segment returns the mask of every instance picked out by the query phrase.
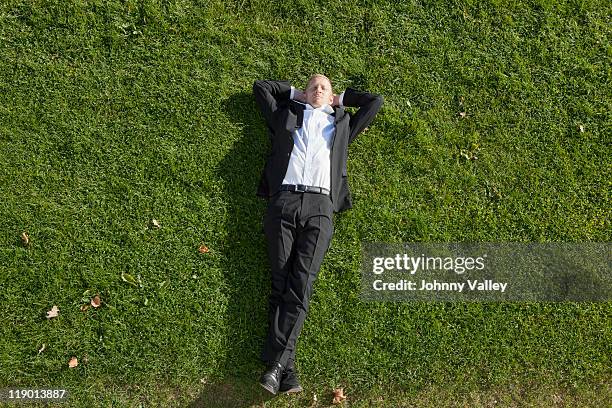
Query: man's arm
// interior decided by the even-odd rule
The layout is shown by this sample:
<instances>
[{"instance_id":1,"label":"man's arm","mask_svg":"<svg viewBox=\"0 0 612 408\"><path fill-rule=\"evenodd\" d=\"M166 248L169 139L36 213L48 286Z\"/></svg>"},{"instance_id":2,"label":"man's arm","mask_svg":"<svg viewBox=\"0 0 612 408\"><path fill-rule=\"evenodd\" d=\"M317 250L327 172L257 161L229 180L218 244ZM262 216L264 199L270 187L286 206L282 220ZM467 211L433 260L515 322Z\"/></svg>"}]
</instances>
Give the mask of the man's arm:
<instances>
[{"instance_id":1,"label":"man's arm","mask_svg":"<svg viewBox=\"0 0 612 408\"><path fill-rule=\"evenodd\" d=\"M274 114L278 108L278 102L290 99L291 87L289 81L256 80L253 85L253 92L257 103L268 125L272 127Z\"/></svg>"},{"instance_id":2,"label":"man's arm","mask_svg":"<svg viewBox=\"0 0 612 408\"><path fill-rule=\"evenodd\" d=\"M359 91L351 88L347 88L340 103L345 106L354 107L360 107L356 114L351 116L349 124L350 130L349 139L348 143L350 144L360 132L364 130L374 119L377 113L380 109L383 103L383 98L381 95L364 92Z\"/></svg>"}]
</instances>

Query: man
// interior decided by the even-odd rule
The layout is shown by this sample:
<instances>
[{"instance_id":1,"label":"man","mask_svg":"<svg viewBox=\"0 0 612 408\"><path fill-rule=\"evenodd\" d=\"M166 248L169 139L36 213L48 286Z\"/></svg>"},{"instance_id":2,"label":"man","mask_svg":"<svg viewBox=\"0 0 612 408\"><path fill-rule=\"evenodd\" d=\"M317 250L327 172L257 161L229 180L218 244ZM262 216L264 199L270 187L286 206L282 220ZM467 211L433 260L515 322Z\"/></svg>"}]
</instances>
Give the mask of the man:
<instances>
[{"instance_id":1,"label":"man","mask_svg":"<svg viewBox=\"0 0 612 408\"><path fill-rule=\"evenodd\" d=\"M264 227L271 269L272 289L269 299L268 333L261 358L267 366L260 379L260 384L271 393L301 391L294 364L297 339L305 320L314 283L333 234L333 214L352 207L346 172L348 146L373 120L384 100L381 96L349 88L339 96L333 94L331 82L325 75L316 74L311 77L304 92L297 90L286 81L255 81L253 88L254 95L266 121L271 142L271 151L264 168L257 194L269 200L264 220ZM354 115L345 112L344 106L360 108Z\"/></svg>"}]
</instances>

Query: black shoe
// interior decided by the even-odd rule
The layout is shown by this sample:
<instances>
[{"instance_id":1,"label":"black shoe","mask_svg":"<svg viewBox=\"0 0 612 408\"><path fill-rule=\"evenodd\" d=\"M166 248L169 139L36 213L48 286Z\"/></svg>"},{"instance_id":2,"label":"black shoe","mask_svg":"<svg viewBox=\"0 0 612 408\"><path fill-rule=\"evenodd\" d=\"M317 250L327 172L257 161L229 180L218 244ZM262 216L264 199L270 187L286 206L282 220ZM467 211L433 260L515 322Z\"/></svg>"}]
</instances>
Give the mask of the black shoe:
<instances>
[{"instance_id":1,"label":"black shoe","mask_svg":"<svg viewBox=\"0 0 612 408\"><path fill-rule=\"evenodd\" d=\"M271 393L275 395L277 394L279 390L281 377L283 372L283 368L281 364L275 361L267 366L266 371L260 376L259 384L264 388Z\"/></svg>"},{"instance_id":2,"label":"black shoe","mask_svg":"<svg viewBox=\"0 0 612 408\"><path fill-rule=\"evenodd\" d=\"M297 374L294 367L289 367L283 371L280 383L279 391L289 394L290 393L298 393L304 390L303 389L298 381Z\"/></svg>"}]
</instances>

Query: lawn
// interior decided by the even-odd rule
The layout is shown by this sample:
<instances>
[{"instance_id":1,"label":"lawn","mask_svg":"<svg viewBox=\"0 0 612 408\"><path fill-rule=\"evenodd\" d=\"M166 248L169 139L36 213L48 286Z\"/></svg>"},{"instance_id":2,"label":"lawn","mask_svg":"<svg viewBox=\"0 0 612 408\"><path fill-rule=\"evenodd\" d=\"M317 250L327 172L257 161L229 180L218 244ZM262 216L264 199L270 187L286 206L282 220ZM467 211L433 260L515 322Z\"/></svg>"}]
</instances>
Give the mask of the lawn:
<instances>
[{"instance_id":1,"label":"lawn","mask_svg":"<svg viewBox=\"0 0 612 408\"><path fill-rule=\"evenodd\" d=\"M344 387L348 406L535 406L605 406L612 398L612 303L418 303L366 302L359 298L362 242L611 242L612 194L612 6L607 1L337 1L178 1L23 0L0 3L0 388L67 388L69 401L56 406L190 406L329 406L333 388ZM255 383L263 367L257 359L264 340L269 276L262 223L266 203L254 195L269 147L266 127L252 95L253 80L287 79L300 89L316 71L330 76L337 94L350 87L382 94L386 101L373 124L350 146L348 169L354 209L335 215L335 235L321 270L298 347L297 366L305 393L271 398ZM102 306L80 310L98 293ZM53 305L60 307L57 318L46 318ZM74 355L80 364L70 369L68 362Z\"/></svg>"}]
</instances>

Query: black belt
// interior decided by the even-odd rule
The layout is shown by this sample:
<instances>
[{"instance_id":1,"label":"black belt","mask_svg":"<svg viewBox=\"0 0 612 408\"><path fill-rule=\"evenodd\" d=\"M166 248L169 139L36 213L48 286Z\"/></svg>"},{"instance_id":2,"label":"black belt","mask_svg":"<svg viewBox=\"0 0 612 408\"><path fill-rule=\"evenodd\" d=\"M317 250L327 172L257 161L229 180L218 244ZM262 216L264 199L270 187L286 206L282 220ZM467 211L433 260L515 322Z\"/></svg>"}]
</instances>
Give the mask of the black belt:
<instances>
[{"instance_id":1,"label":"black belt","mask_svg":"<svg viewBox=\"0 0 612 408\"><path fill-rule=\"evenodd\" d=\"M279 191L284 191L303 192L318 193L328 195L331 193L328 189L320 187L303 185L296 185L284 184L280 186Z\"/></svg>"}]
</instances>

